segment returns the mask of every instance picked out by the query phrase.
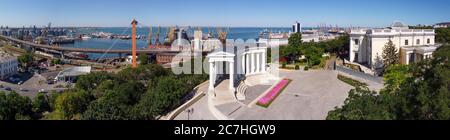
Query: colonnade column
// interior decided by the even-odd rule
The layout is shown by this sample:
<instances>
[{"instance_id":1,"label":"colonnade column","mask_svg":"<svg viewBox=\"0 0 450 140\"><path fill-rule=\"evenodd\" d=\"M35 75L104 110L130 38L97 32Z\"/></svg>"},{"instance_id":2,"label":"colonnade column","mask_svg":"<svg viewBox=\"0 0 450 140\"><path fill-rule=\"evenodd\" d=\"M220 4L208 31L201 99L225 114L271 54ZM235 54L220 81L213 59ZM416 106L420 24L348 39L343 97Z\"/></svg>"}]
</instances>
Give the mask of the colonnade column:
<instances>
[{"instance_id":1,"label":"colonnade column","mask_svg":"<svg viewBox=\"0 0 450 140\"><path fill-rule=\"evenodd\" d=\"M209 67L209 91L214 91L214 87L215 79L214 80L215 70L214 65L213 63L215 62L210 62Z\"/></svg>"},{"instance_id":2,"label":"colonnade column","mask_svg":"<svg viewBox=\"0 0 450 140\"><path fill-rule=\"evenodd\" d=\"M259 73L260 72L261 64L261 60L260 62L261 57L260 53L256 53L256 73Z\"/></svg>"},{"instance_id":3,"label":"colonnade column","mask_svg":"<svg viewBox=\"0 0 450 140\"><path fill-rule=\"evenodd\" d=\"M215 83L218 78L217 77L221 78L219 77L220 75L218 74L222 74L221 71L221 66L220 62L215 62L214 68L215 72L214 74L214 78L215 82L214 80Z\"/></svg>"},{"instance_id":4,"label":"colonnade column","mask_svg":"<svg viewBox=\"0 0 450 140\"><path fill-rule=\"evenodd\" d=\"M245 72L245 54L242 55L241 66L241 73L238 74L244 74Z\"/></svg>"},{"instance_id":5,"label":"colonnade column","mask_svg":"<svg viewBox=\"0 0 450 140\"><path fill-rule=\"evenodd\" d=\"M229 89L233 91L234 93L234 62L229 62Z\"/></svg>"},{"instance_id":6,"label":"colonnade column","mask_svg":"<svg viewBox=\"0 0 450 140\"><path fill-rule=\"evenodd\" d=\"M250 74L250 60L249 62L250 58L248 53L244 55L246 55L246 75Z\"/></svg>"},{"instance_id":7,"label":"colonnade column","mask_svg":"<svg viewBox=\"0 0 450 140\"><path fill-rule=\"evenodd\" d=\"M253 53L251 53L251 66L250 70L251 68L250 73L252 73L252 75L255 71L255 60L254 62L255 58L255 54Z\"/></svg>"},{"instance_id":8,"label":"colonnade column","mask_svg":"<svg viewBox=\"0 0 450 140\"><path fill-rule=\"evenodd\" d=\"M267 56L265 52L263 52L262 55L262 64L261 62L262 68L262 72L265 72L266 70L266 62Z\"/></svg>"}]
</instances>

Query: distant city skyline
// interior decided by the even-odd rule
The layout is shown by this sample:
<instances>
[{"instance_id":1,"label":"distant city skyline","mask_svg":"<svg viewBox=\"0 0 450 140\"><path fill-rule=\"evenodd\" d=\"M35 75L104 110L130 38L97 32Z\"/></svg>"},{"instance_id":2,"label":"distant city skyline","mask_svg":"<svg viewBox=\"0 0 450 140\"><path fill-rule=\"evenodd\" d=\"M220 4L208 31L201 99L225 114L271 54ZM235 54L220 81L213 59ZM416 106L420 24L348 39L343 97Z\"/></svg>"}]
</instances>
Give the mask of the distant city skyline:
<instances>
[{"instance_id":1,"label":"distant city skyline","mask_svg":"<svg viewBox=\"0 0 450 140\"><path fill-rule=\"evenodd\" d=\"M304 27L315 27L320 24L344 27L383 27L388 26L394 21L400 21L412 26L419 24L432 25L436 23L450 21L450 1L446 0L335 0L316 0L312 1L294 0L200 0L135 0L131 1L121 0L77 0L73 1L65 0L3 0L0 5L0 25L12 27L33 26L42 27L51 22L52 26L89 27L126 27L130 25L132 19L136 18L142 26L211 26L234 27L289 27L296 21L301 22Z\"/></svg>"}]
</instances>

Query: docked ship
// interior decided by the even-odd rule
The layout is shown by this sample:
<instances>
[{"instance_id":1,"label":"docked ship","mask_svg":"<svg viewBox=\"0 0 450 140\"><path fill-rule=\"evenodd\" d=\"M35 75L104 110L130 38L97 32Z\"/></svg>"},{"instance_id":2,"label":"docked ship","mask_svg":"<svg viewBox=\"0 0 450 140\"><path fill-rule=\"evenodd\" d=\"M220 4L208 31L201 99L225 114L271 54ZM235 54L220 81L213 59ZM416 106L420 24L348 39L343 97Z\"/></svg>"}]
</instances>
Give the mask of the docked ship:
<instances>
[{"instance_id":1,"label":"docked ship","mask_svg":"<svg viewBox=\"0 0 450 140\"><path fill-rule=\"evenodd\" d=\"M285 33L281 32L275 33L271 32L267 29L265 29L259 34L258 43L260 44L264 44L268 46L285 45L289 44L288 43L289 33Z\"/></svg>"},{"instance_id":2,"label":"docked ship","mask_svg":"<svg viewBox=\"0 0 450 140\"><path fill-rule=\"evenodd\" d=\"M50 41L52 45L53 44L70 44L75 42L75 38L73 38L66 36L60 36L58 37L57 37L53 39Z\"/></svg>"},{"instance_id":3,"label":"docked ship","mask_svg":"<svg viewBox=\"0 0 450 140\"><path fill-rule=\"evenodd\" d=\"M86 40L93 38L89 35L83 35L81 38L81 39Z\"/></svg>"},{"instance_id":4,"label":"docked ship","mask_svg":"<svg viewBox=\"0 0 450 140\"><path fill-rule=\"evenodd\" d=\"M85 54L86 53L75 52L71 52L66 55L69 57L75 59L81 59L85 60L89 58L89 55Z\"/></svg>"}]
</instances>

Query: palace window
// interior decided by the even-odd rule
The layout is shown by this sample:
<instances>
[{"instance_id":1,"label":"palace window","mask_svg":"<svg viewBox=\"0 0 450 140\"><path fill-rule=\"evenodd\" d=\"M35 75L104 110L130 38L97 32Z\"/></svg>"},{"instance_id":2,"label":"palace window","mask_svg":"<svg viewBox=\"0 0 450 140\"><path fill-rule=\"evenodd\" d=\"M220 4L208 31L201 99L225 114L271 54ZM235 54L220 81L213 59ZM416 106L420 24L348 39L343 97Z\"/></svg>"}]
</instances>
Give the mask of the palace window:
<instances>
[{"instance_id":1,"label":"palace window","mask_svg":"<svg viewBox=\"0 0 450 140\"><path fill-rule=\"evenodd\" d=\"M409 40L405 40L405 46L409 45Z\"/></svg>"},{"instance_id":2,"label":"palace window","mask_svg":"<svg viewBox=\"0 0 450 140\"><path fill-rule=\"evenodd\" d=\"M417 45L421 44L420 43L420 39L417 39L416 42Z\"/></svg>"},{"instance_id":3,"label":"palace window","mask_svg":"<svg viewBox=\"0 0 450 140\"><path fill-rule=\"evenodd\" d=\"M359 39L355 39L354 42L355 40L355 45L359 45Z\"/></svg>"},{"instance_id":4,"label":"palace window","mask_svg":"<svg viewBox=\"0 0 450 140\"><path fill-rule=\"evenodd\" d=\"M428 37L427 42L427 44L430 44L430 39Z\"/></svg>"}]
</instances>

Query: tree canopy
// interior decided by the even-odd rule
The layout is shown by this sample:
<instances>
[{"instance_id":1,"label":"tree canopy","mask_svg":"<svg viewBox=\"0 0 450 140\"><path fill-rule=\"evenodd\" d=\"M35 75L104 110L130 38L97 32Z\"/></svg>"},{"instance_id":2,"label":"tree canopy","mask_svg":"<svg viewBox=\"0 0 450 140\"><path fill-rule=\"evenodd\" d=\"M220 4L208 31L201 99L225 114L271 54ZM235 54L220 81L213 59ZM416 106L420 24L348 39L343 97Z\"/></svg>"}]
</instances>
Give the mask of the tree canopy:
<instances>
[{"instance_id":1,"label":"tree canopy","mask_svg":"<svg viewBox=\"0 0 450 140\"><path fill-rule=\"evenodd\" d=\"M450 44L450 28L438 28L436 29L435 30L436 34L435 39L437 43Z\"/></svg>"},{"instance_id":2,"label":"tree canopy","mask_svg":"<svg viewBox=\"0 0 450 140\"><path fill-rule=\"evenodd\" d=\"M389 67L384 76L386 85L379 94L375 94L367 89L361 88L350 91L349 96L345 102L345 105L329 112L327 119L350 120L366 119L383 120L388 119L411 120L450 120L450 66L449 62L450 54L450 46L446 45L438 48L434 54L432 59L426 59L418 63L401 66L396 65Z\"/></svg>"},{"instance_id":3,"label":"tree canopy","mask_svg":"<svg viewBox=\"0 0 450 140\"><path fill-rule=\"evenodd\" d=\"M127 68L117 73L94 72L89 74L78 77L76 86L61 93L52 93L48 96L39 92L32 102L29 97L21 96L16 93L6 93L0 92L0 120L31 119L70 120L133 120L137 119L142 120L150 120L155 119L182 104L182 98L186 96L194 87L205 81L209 76L205 74L189 75L188 74L176 75L159 65L154 64L140 65L135 69ZM190 61L185 63L191 63Z\"/></svg>"},{"instance_id":4,"label":"tree canopy","mask_svg":"<svg viewBox=\"0 0 450 140\"><path fill-rule=\"evenodd\" d=\"M32 104L31 100L27 97L21 96L17 93L15 92L6 93L4 92L0 92L0 120L14 120L27 119L31 119L32 111Z\"/></svg>"},{"instance_id":5,"label":"tree canopy","mask_svg":"<svg viewBox=\"0 0 450 140\"><path fill-rule=\"evenodd\" d=\"M141 65L145 65L149 63L149 58L147 54L143 53L141 53L138 58Z\"/></svg>"},{"instance_id":6,"label":"tree canopy","mask_svg":"<svg viewBox=\"0 0 450 140\"><path fill-rule=\"evenodd\" d=\"M329 40L325 41L315 42L302 42L302 38L300 33L295 33L290 36L288 46L280 46L280 51L281 61L285 61L289 63L293 63L299 60L301 55L305 56L310 65L316 65L320 63L320 59L325 52L336 54L341 57L347 57L345 56L348 52L349 46L349 34L344 34L334 39Z\"/></svg>"},{"instance_id":7,"label":"tree canopy","mask_svg":"<svg viewBox=\"0 0 450 140\"><path fill-rule=\"evenodd\" d=\"M399 54L397 49L393 43L392 40L389 39L389 40L385 45L383 48L382 56L383 62L383 67L385 71L389 66L391 66L397 64L399 64Z\"/></svg>"},{"instance_id":8,"label":"tree canopy","mask_svg":"<svg viewBox=\"0 0 450 140\"><path fill-rule=\"evenodd\" d=\"M25 69L29 69L27 68L29 67L33 64L34 58L34 54L32 52L28 52L22 55L18 56L17 61L18 61L20 66Z\"/></svg>"}]
</instances>

